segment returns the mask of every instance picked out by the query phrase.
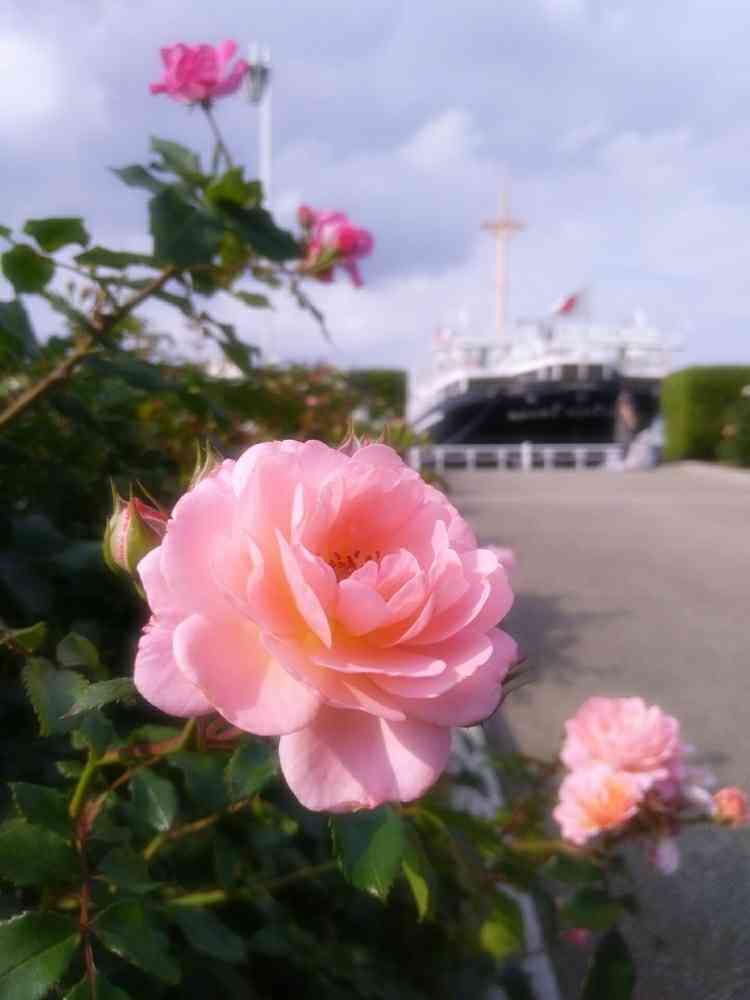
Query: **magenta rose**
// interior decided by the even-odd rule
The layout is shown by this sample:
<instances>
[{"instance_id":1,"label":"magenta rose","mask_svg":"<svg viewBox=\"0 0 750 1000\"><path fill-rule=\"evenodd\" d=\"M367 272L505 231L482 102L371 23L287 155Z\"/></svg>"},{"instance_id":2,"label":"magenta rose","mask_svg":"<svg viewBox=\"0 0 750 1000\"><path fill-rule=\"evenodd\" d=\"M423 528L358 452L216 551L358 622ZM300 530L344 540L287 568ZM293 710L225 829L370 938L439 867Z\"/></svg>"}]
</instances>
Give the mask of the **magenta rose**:
<instances>
[{"instance_id":1,"label":"magenta rose","mask_svg":"<svg viewBox=\"0 0 750 1000\"><path fill-rule=\"evenodd\" d=\"M374 239L369 231L353 225L343 212L316 212L304 204L298 211L298 220L308 232L307 244L302 269L314 274L319 280L328 281L332 279L334 266L341 266L346 270L355 286L359 287L363 284L358 261L371 253L374 246Z\"/></svg>"},{"instance_id":2,"label":"magenta rose","mask_svg":"<svg viewBox=\"0 0 750 1000\"><path fill-rule=\"evenodd\" d=\"M230 70L229 65L237 50L236 42L228 40L215 47L205 44L190 46L181 43L160 49L165 70L162 79L150 85L151 94L165 93L173 99L184 102L200 102L231 94L237 90L249 69L249 64L243 59L239 59Z\"/></svg>"},{"instance_id":3,"label":"magenta rose","mask_svg":"<svg viewBox=\"0 0 750 1000\"><path fill-rule=\"evenodd\" d=\"M512 594L505 571L492 552L478 547L471 529L442 494L425 483L392 449L381 444L367 445L349 455L318 442L287 441L255 445L235 461L227 461L182 497L174 508L162 543L141 561L139 571L153 615L139 643L134 680L142 695L165 712L183 717L217 712L236 727L261 736L280 736L280 766L291 789L303 804L314 810L346 811L419 798L444 770L450 750L452 727L474 724L490 715L500 702L502 681L517 655L514 641L495 626L511 608Z\"/></svg>"}]
</instances>

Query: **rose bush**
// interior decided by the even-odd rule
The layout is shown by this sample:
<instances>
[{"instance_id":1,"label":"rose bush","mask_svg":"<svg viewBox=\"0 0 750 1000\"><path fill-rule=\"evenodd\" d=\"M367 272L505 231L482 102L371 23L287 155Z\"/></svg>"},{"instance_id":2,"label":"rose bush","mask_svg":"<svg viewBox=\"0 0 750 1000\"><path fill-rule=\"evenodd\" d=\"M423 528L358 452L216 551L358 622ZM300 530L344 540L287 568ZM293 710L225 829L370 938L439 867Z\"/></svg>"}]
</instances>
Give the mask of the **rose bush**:
<instances>
[{"instance_id":1,"label":"rose bush","mask_svg":"<svg viewBox=\"0 0 750 1000\"><path fill-rule=\"evenodd\" d=\"M511 608L512 594L505 571L492 551L478 548L473 533L454 507L385 445L373 444L347 454L316 442L286 441L253 446L236 461L226 461L176 504L161 545L146 556L138 568L153 615L139 645L134 682L145 698L172 715L190 716L217 711L231 724L258 735L279 735L282 773L299 800L313 810L345 811L418 798L442 773L450 751L450 728L478 723L497 708L505 675L517 656L514 640L494 627Z\"/></svg>"}]
</instances>

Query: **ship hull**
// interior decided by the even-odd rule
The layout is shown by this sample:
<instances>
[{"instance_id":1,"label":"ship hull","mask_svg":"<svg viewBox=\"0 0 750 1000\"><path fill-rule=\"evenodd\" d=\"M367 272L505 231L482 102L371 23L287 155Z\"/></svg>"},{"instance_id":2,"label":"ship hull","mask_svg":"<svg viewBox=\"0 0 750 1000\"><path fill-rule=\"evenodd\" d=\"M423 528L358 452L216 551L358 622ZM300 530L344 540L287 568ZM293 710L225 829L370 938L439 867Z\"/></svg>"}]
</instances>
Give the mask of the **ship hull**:
<instances>
[{"instance_id":1,"label":"ship hull","mask_svg":"<svg viewBox=\"0 0 750 1000\"><path fill-rule=\"evenodd\" d=\"M613 380L592 384L552 382L501 386L488 391L470 392L443 400L416 422L417 429L424 429L432 442L439 444L513 444L525 442L556 444L593 444L624 441L652 421L658 412L659 384L657 380ZM629 426L623 424L621 408L617 403L626 390L637 420Z\"/></svg>"}]
</instances>

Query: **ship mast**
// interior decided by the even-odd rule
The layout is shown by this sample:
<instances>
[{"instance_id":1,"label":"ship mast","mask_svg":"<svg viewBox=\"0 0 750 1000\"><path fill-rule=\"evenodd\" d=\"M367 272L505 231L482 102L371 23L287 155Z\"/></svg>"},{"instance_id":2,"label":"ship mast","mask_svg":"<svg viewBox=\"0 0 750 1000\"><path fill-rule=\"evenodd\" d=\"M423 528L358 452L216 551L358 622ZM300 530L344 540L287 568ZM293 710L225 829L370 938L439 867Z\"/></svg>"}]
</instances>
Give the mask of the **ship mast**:
<instances>
[{"instance_id":1,"label":"ship mast","mask_svg":"<svg viewBox=\"0 0 750 1000\"><path fill-rule=\"evenodd\" d=\"M506 180L501 191L498 218L486 221L482 224L482 228L495 234L496 246L496 335L499 342L506 345L508 341L506 330L507 307L509 299L509 282L507 264L507 245L511 236L526 227L524 223L513 218L510 213L509 202L509 185Z\"/></svg>"}]
</instances>

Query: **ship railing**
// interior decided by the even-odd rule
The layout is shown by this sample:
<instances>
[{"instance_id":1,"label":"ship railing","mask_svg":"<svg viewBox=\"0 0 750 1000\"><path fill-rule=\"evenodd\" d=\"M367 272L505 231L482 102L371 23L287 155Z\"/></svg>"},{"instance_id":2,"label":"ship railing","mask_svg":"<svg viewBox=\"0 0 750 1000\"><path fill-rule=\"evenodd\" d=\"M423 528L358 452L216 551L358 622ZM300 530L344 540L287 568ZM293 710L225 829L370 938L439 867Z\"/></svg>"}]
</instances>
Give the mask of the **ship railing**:
<instances>
[{"instance_id":1,"label":"ship railing","mask_svg":"<svg viewBox=\"0 0 750 1000\"><path fill-rule=\"evenodd\" d=\"M408 459L411 467L417 470L434 471L496 469L528 472L536 470L563 469L587 470L598 469L619 471L623 468L624 447L617 443L585 444L544 444L524 442L519 444L501 445L468 445L462 444L413 446L409 451Z\"/></svg>"}]
</instances>

